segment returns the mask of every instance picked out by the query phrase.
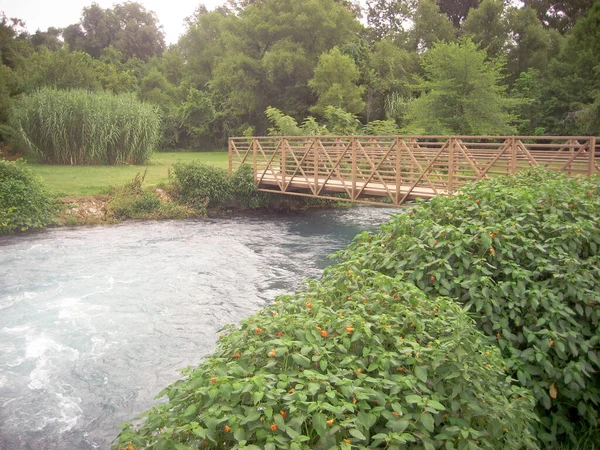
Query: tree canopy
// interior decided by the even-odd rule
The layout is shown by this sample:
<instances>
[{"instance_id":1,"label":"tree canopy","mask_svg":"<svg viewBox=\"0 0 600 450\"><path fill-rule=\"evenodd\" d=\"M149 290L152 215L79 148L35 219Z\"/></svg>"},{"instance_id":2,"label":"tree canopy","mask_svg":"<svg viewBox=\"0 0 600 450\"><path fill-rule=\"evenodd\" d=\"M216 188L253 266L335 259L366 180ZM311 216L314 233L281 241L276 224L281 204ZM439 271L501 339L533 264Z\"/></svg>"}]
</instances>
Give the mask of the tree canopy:
<instances>
[{"instance_id":1,"label":"tree canopy","mask_svg":"<svg viewBox=\"0 0 600 450\"><path fill-rule=\"evenodd\" d=\"M64 28L52 27L29 34L24 28L24 18L0 17L0 138L8 142L11 109L20 97L45 87L132 94L157 108L161 116L162 148L186 148L207 149L224 146L228 136L252 132L263 135L272 126L265 112L270 106L301 125L311 116L328 127L345 113L368 127L345 126L338 129L375 131L472 133L585 134L600 132L599 40L600 4L587 0L527 0L520 4L505 0L367 0L362 10L356 0L226 0L212 11L201 4L185 22L187 27L178 42L167 48L159 17L136 2L118 3L107 9L93 3L83 8L80 21Z\"/></svg>"}]
</instances>

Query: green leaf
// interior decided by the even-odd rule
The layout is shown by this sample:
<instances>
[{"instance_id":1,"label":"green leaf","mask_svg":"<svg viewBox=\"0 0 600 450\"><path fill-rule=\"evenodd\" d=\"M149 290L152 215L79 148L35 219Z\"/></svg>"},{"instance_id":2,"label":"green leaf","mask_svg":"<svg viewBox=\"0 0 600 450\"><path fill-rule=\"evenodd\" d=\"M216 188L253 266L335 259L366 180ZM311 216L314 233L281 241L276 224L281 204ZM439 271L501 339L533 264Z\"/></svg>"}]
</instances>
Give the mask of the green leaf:
<instances>
[{"instance_id":1,"label":"green leaf","mask_svg":"<svg viewBox=\"0 0 600 450\"><path fill-rule=\"evenodd\" d=\"M415 369L415 374L418 379L425 383L427 380L427 368L423 366L417 366Z\"/></svg>"},{"instance_id":2,"label":"green leaf","mask_svg":"<svg viewBox=\"0 0 600 450\"><path fill-rule=\"evenodd\" d=\"M425 428L425 429L431 433L434 431L435 423L433 416L429 413L423 413L419 419Z\"/></svg>"},{"instance_id":3,"label":"green leaf","mask_svg":"<svg viewBox=\"0 0 600 450\"><path fill-rule=\"evenodd\" d=\"M327 432L328 428L327 422L326 424L327 419L325 415L321 413L318 412L312 415L312 423L315 430L320 437L324 437Z\"/></svg>"},{"instance_id":4,"label":"green leaf","mask_svg":"<svg viewBox=\"0 0 600 450\"><path fill-rule=\"evenodd\" d=\"M358 430L354 428L352 428L348 430L349 434L356 438L360 440L366 440L367 438Z\"/></svg>"}]
</instances>

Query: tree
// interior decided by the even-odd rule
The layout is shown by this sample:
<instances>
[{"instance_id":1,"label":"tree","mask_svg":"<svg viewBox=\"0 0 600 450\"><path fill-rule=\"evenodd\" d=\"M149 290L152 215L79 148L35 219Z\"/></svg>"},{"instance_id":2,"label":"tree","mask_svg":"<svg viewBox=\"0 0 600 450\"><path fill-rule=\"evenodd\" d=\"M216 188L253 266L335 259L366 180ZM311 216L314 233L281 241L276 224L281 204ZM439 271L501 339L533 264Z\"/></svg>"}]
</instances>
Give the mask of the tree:
<instances>
[{"instance_id":1,"label":"tree","mask_svg":"<svg viewBox=\"0 0 600 450\"><path fill-rule=\"evenodd\" d=\"M477 8L481 2L481 0L438 0L437 3L442 13L446 14L456 28L460 28L461 24L472 8Z\"/></svg>"},{"instance_id":2,"label":"tree","mask_svg":"<svg viewBox=\"0 0 600 450\"><path fill-rule=\"evenodd\" d=\"M421 52L431 48L435 42L441 41L450 42L456 38L456 31L450 21L440 10L434 0L420 0L416 9L415 14L413 19L414 25L409 35L409 40L412 44L413 49Z\"/></svg>"},{"instance_id":3,"label":"tree","mask_svg":"<svg viewBox=\"0 0 600 450\"><path fill-rule=\"evenodd\" d=\"M464 39L454 43L438 43L424 55L422 64L427 78L421 83L422 95L411 104L408 116L409 130L431 134L499 134L512 133L516 130L511 124L515 118L508 112L516 103L505 96L505 87L501 85L500 64L488 60L485 52L477 49L476 45L469 39Z\"/></svg>"},{"instance_id":4,"label":"tree","mask_svg":"<svg viewBox=\"0 0 600 450\"><path fill-rule=\"evenodd\" d=\"M63 32L64 41L74 50L84 51L96 58L100 57L103 50L111 45L121 52L126 59L136 57L146 61L153 56L162 54L165 46L163 33L154 12L148 11L140 4L135 2L129 2L121 4L116 4L113 9L104 9L95 3L83 9L81 23L68 26Z\"/></svg>"},{"instance_id":5,"label":"tree","mask_svg":"<svg viewBox=\"0 0 600 450\"><path fill-rule=\"evenodd\" d=\"M508 68L512 75L513 80L519 77L519 74L533 68L541 70L545 70L549 60L549 53L553 51L553 41L559 38L556 31L549 30L545 30L540 22L536 17L534 10L528 7L522 8L513 8L508 9L507 16L507 23L509 32L508 51Z\"/></svg>"},{"instance_id":6,"label":"tree","mask_svg":"<svg viewBox=\"0 0 600 450\"><path fill-rule=\"evenodd\" d=\"M504 4L502 0L485 0L476 8L470 10L463 26L464 33L468 36L477 44L480 49L484 49L490 59L495 59L504 54L507 43L508 35L508 25L505 15Z\"/></svg>"},{"instance_id":7,"label":"tree","mask_svg":"<svg viewBox=\"0 0 600 450\"><path fill-rule=\"evenodd\" d=\"M418 0L366 0L366 7L367 21L370 30L377 41L387 37L392 37L402 35L405 31L405 27L414 13Z\"/></svg>"},{"instance_id":8,"label":"tree","mask_svg":"<svg viewBox=\"0 0 600 450\"><path fill-rule=\"evenodd\" d=\"M327 106L335 106L343 109L351 113L357 113L362 111L364 107L364 103L361 97L364 89L355 84L359 77L359 72L353 60L348 56L342 54L339 48L335 47L330 52L322 54L315 70L313 78L309 81L308 85L314 90L318 97L317 103L311 110L316 113L323 114Z\"/></svg>"},{"instance_id":9,"label":"tree","mask_svg":"<svg viewBox=\"0 0 600 450\"><path fill-rule=\"evenodd\" d=\"M564 34L573 27L578 19L585 17L591 9L596 0L523 0L524 4L532 8L536 11L537 16L547 27L555 29Z\"/></svg>"}]
</instances>

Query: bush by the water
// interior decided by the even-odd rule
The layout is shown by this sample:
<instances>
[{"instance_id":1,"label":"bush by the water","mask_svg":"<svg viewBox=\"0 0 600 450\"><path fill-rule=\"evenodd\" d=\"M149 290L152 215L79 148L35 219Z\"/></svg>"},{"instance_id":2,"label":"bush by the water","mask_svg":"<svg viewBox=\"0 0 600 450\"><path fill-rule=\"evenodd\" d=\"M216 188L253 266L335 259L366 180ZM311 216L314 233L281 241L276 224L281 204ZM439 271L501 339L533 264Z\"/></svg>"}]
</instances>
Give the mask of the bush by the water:
<instances>
[{"instance_id":1,"label":"bush by the water","mask_svg":"<svg viewBox=\"0 0 600 450\"><path fill-rule=\"evenodd\" d=\"M346 268L353 266L355 259L360 258L360 267L406 280L423 290L429 297L448 296L469 307L482 331L495 339L505 358L508 372L522 386L531 390L537 401L537 411L540 417L538 436L547 443L568 439L574 442L599 423L600 413L600 179L569 178L555 172L536 170L509 177L463 187L463 194L446 198L440 197L393 218L377 235L363 234L347 249L338 254Z\"/></svg>"},{"instance_id":2,"label":"bush by the water","mask_svg":"<svg viewBox=\"0 0 600 450\"><path fill-rule=\"evenodd\" d=\"M157 111L150 105L139 102L133 94L114 95L101 92L93 93L81 90L65 91L45 88L22 98L15 106L11 114L11 124L18 133L23 144L29 152L35 153L41 163L80 165L78 164L141 164L147 161L149 156L157 147L160 137L160 125Z\"/></svg>"},{"instance_id":3,"label":"bush by the water","mask_svg":"<svg viewBox=\"0 0 600 450\"><path fill-rule=\"evenodd\" d=\"M145 422L138 429L126 423L115 449L132 444L135 448L230 449L423 448L468 448L507 449L536 448L531 426L535 419L532 398L525 390L511 385L503 371L504 362L498 349L475 328L472 319L456 304L445 298L432 299L410 284L379 274L350 269L343 282L312 282L303 293L280 297L276 303L243 322L240 328L229 326L221 337L217 351L197 368L189 371L185 380L177 382L163 391L169 400L147 412Z\"/></svg>"},{"instance_id":4,"label":"bush by the water","mask_svg":"<svg viewBox=\"0 0 600 450\"><path fill-rule=\"evenodd\" d=\"M52 223L57 212L57 201L45 189L41 182L22 161L13 162L0 160L0 234L20 230L42 227Z\"/></svg>"},{"instance_id":5,"label":"bush by the water","mask_svg":"<svg viewBox=\"0 0 600 450\"><path fill-rule=\"evenodd\" d=\"M142 187L145 178L146 172L143 175L137 174L132 181L121 186L110 188L109 195L110 198L106 205L107 214L110 219L122 220L129 219L182 219L191 217L196 214L184 206L179 205L169 202L163 204L157 195L150 191Z\"/></svg>"},{"instance_id":6,"label":"bush by the water","mask_svg":"<svg viewBox=\"0 0 600 450\"><path fill-rule=\"evenodd\" d=\"M231 187L228 172L224 169L198 162L190 163L178 163L174 165L171 174L171 184L175 195L179 201L199 211L206 211L207 208L218 208L224 206L231 198Z\"/></svg>"}]
</instances>

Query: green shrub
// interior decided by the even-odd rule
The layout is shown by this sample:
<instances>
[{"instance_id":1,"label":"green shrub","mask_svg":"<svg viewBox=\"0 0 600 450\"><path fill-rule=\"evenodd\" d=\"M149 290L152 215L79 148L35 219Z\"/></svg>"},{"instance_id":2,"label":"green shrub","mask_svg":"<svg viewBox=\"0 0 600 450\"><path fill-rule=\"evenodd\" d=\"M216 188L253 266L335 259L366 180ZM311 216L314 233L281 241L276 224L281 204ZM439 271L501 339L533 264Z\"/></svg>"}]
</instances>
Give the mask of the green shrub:
<instances>
[{"instance_id":1,"label":"green shrub","mask_svg":"<svg viewBox=\"0 0 600 450\"><path fill-rule=\"evenodd\" d=\"M109 192L110 198L106 206L108 215L116 219L130 219L143 218L152 213L160 207L160 199L152 193L147 191L143 190L142 186L145 178L146 172L143 175L137 174L132 181L122 186L111 188Z\"/></svg>"},{"instance_id":2,"label":"green shrub","mask_svg":"<svg viewBox=\"0 0 600 450\"><path fill-rule=\"evenodd\" d=\"M248 209L256 209L268 206L270 200L268 196L273 195L260 192L254 182L254 175L252 167L250 165L244 164L237 169L230 177L231 194L234 199L239 202L242 207Z\"/></svg>"},{"instance_id":3,"label":"green shrub","mask_svg":"<svg viewBox=\"0 0 600 450\"><path fill-rule=\"evenodd\" d=\"M57 202L45 189L40 179L35 176L22 160L14 162L0 160L0 234L20 230L24 231L30 228L40 228L52 223L57 212Z\"/></svg>"},{"instance_id":4,"label":"green shrub","mask_svg":"<svg viewBox=\"0 0 600 450\"><path fill-rule=\"evenodd\" d=\"M465 304L476 317L479 328L495 339L505 358L509 373L521 386L531 389L537 401L537 410L541 420L538 435L545 442L569 439L575 443L580 429L596 425L600 417L600 228L600 179L570 179L558 173L535 170L508 177L465 186L462 194L444 198L440 197L395 217L376 235L363 234L347 249L339 253L339 257L348 262L360 255L362 267L404 279L419 287L430 297L449 296Z\"/></svg>"},{"instance_id":5,"label":"green shrub","mask_svg":"<svg viewBox=\"0 0 600 450\"><path fill-rule=\"evenodd\" d=\"M306 291L292 296L282 296L276 303L243 322L240 329L230 326L220 340L218 350L197 368L188 372L186 379L175 383L160 393L168 395L168 402L154 407L138 429L127 423L114 448L132 444L135 448L290 449L410 448L421 449L458 448L518 449L537 448L531 432L533 400L523 389L510 386L503 371L503 361L497 348L474 327L473 322L459 306L445 298L430 299L415 287L383 275L355 269L343 274L343 282L313 282Z\"/></svg>"},{"instance_id":6,"label":"green shrub","mask_svg":"<svg viewBox=\"0 0 600 450\"><path fill-rule=\"evenodd\" d=\"M139 102L133 94L114 95L107 93L92 93L81 90L64 91L46 88L26 96L16 104L11 113L11 124L19 133L28 150L38 155L40 163L67 164L73 165L82 164L141 164L147 161L150 155L156 148L160 138L160 125L157 113L153 107Z\"/></svg>"},{"instance_id":7,"label":"green shrub","mask_svg":"<svg viewBox=\"0 0 600 450\"><path fill-rule=\"evenodd\" d=\"M176 163L173 167L171 174L171 182L175 196L181 203L198 210L205 210L208 208L219 208L224 206L231 198L231 189L228 172L226 170L202 163L196 162L190 163Z\"/></svg>"}]
</instances>

